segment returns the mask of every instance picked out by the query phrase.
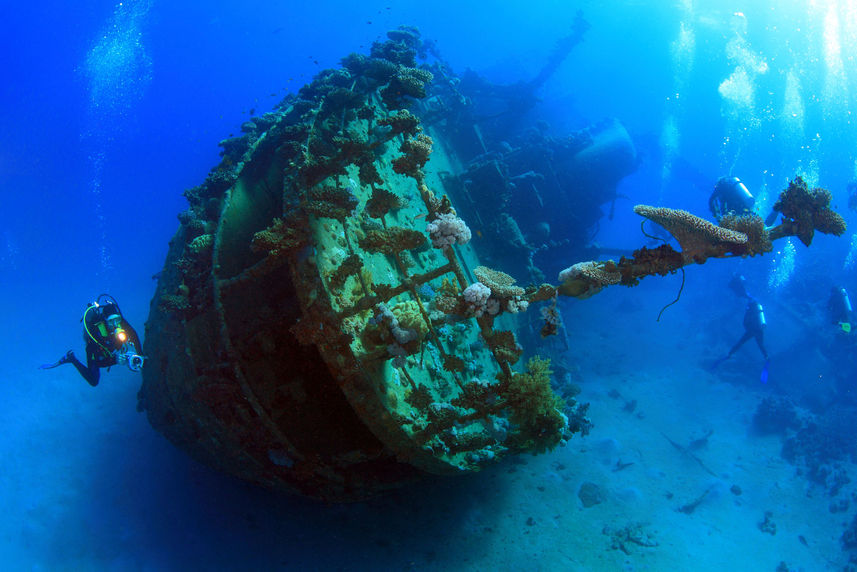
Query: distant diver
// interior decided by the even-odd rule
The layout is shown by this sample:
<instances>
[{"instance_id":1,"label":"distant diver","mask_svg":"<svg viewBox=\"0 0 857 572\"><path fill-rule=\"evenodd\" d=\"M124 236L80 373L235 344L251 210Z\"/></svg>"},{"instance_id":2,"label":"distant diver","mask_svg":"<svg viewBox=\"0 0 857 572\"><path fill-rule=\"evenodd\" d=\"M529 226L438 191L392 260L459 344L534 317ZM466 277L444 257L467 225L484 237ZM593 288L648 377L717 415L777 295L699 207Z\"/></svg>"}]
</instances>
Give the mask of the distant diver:
<instances>
[{"instance_id":1,"label":"distant diver","mask_svg":"<svg viewBox=\"0 0 857 572\"><path fill-rule=\"evenodd\" d=\"M716 218L719 219L728 214L742 215L752 213L755 205L755 199L746 186L738 177L721 177L717 182L713 191L709 198L709 209Z\"/></svg>"},{"instance_id":2,"label":"distant diver","mask_svg":"<svg viewBox=\"0 0 857 572\"><path fill-rule=\"evenodd\" d=\"M752 338L755 338L758 346L765 360L768 361L769 357L764 344L764 332L766 324L766 320L763 307L758 301L750 297L744 314L743 325L745 330L743 335L733 346L729 351L726 357L730 357L747 341Z\"/></svg>"},{"instance_id":3,"label":"distant diver","mask_svg":"<svg viewBox=\"0 0 857 572\"><path fill-rule=\"evenodd\" d=\"M73 364L83 378L93 387L98 385L100 377L100 368L107 368L119 364L126 364L131 371L140 372L146 359L138 351L141 346L139 338L135 330L125 319L115 299L107 294L101 294L97 300L88 304L81 319L84 331L83 335L86 346L87 363L85 367L71 349L55 363L41 365L40 369L51 369L67 363Z\"/></svg>"},{"instance_id":4,"label":"distant diver","mask_svg":"<svg viewBox=\"0 0 857 572\"><path fill-rule=\"evenodd\" d=\"M709 198L709 208L711 212L718 221L726 215L735 215L740 216L754 214L755 198L744 183L737 177L728 176L719 178ZM772 226L776 220L777 211L772 211L765 220L765 226Z\"/></svg>"},{"instance_id":5,"label":"distant diver","mask_svg":"<svg viewBox=\"0 0 857 572\"><path fill-rule=\"evenodd\" d=\"M747 304L743 320L744 332L742 336L732 347L726 355L714 362L710 369L713 371L716 367L736 353L749 339L754 338L765 360L765 364L761 373L761 382L766 384L768 377L768 371L770 360L764 341L764 332L766 325L766 320L763 306L747 291L745 278L741 275L734 275L729 283L729 288L738 296L747 299Z\"/></svg>"},{"instance_id":6,"label":"distant diver","mask_svg":"<svg viewBox=\"0 0 857 572\"><path fill-rule=\"evenodd\" d=\"M844 287L834 286L831 291L830 297L828 301L828 313L832 323L838 325L841 330L846 333L850 333L852 328L853 318L853 311L849 295L847 291Z\"/></svg>"}]
</instances>

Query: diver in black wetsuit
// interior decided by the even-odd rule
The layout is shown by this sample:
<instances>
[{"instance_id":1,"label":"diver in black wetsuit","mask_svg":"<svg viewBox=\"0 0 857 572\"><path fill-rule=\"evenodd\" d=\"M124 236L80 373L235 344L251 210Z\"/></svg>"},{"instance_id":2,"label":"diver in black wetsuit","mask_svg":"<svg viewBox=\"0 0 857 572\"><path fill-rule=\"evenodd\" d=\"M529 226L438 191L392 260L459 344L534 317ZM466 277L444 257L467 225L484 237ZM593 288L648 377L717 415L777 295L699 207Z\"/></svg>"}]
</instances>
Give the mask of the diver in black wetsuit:
<instances>
[{"instance_id":1,"label":"diver in black wetsuit","mask_svg":"<svg viewBox=\"0 0 857 572\"><path fill-rule=\"evenodd\" d=\"M850 333L852 327L853 317L852 307L849 295L844 287L835 286L832 290L828 302L828 312L831 322L838 325L845 333Z\"/></svg>"},{"instance_id":2,"label":"diver in black wetsuit","mask_svg":"<svg viewBox=\"0 0 857 572\"><path fill-rule=\"evenodd\" d=\"M740 216L754 213L755 199L743 182L738 177L721 177L716 184L714 190L709 198L709 207L712 213L718 221L723 217L730 214ZM777 211L772 210L764 221L766 226L772 226L777 220Z\"/></svg>"},{"instance_id":3,"label":"diver in black wetsuit","mask_svg":"<svg viewBox=\"0 0 857 572\"><path fill-rule=\"evenodd\" d=\"M729 351L726 357L727 359L733 355L741 346L751 338L755 338L761 352L766 361L770 358L764 344L764 331L766 324L764 310L761 304L752 297L748 297L748 302L743 321L745 331L741 338L737 341Z\"/></svg>"},{"instance_id":4,"label":"diver in black wetsuit","mask_svg":"<svg viewBox=\"0 0 857 572\"><path fill-rule=\"evenodd\" d=\"M42 365L40 369L51 369L70 362L91 386L97 386L100 379L100 369L122 363L126 364L132 371L141 371L145 358L137 352L141 346L138 335L134 329L124 318L115 299L103 293L96 301L88 304L81 320L84 326L84 337L87 360L85 367L71 349L55 363Z\"/></svg>"},{"instance_id":5,"label":"diver in black wetsuit","mask_svg":"<svg viewBox=\"0 0 857 572\"><path fill-rule=\"evenodd\" d=\"M766 322L764 310L761 304L749 294L744 276L735 274L727 286L738 296L748 300L743 320L744 332L741 338L736 342L725 356L715 361L710 368L712 372L718 365L732 356L745 343L751 338L755 338L758 346L765 360L765 364L761 373L761 382L766 383L768 378L769 356L764 343L764 333Z\"/></svg>"},{"instance_id":6,"label":"diver in black wetsuit","mask_svg":"<svg viewBox=\"0 0 857 572\"><path fill-rule=\"evenodd\" d=\"M738 177L721 177L717 182L713 191L709 198L709 207L715 218L719 219L728 214L744 215L752 213L755 205L755 199L746 186Z\"/></svg>"}]
</instances>

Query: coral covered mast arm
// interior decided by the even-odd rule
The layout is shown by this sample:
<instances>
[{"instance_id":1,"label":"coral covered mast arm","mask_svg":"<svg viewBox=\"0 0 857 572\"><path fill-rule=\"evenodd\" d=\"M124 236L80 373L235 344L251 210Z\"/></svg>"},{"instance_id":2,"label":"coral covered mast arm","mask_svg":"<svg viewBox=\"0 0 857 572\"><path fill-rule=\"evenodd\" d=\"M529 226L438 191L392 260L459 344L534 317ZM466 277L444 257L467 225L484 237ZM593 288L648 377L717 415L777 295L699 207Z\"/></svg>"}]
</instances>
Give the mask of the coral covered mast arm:
<instances>
[{"instance_id":1,"label":"coral covered mast arm","mask_svg":"<svg viewBox=\"0 0 857 572\"><path fill-rule=\"evenodd\" d=\"M667 244L651 249L643 247L635 251L630 258L622 257L617 264L614 260L581 262L562 271L559 276L560 285L558 289L559 294L586 299L612 283L635 287L641 278L651 275L666 275L692 263L703 264L709 258L745 257L772 251L772 241L789 236L796 236L809 247L815 231L839 236L845 232L846 224L843 218L829 207L831 196L829 190L818 188L810 190L801 178L797 177L780 195L774 209L782 214L781 224L766 230L761 218L756 215L729 215L721 219L719 227L686 211L638 204L633 210L638 214L662 226L675 237L681 248L679 252Z\"/></svg>"}]
</instances>

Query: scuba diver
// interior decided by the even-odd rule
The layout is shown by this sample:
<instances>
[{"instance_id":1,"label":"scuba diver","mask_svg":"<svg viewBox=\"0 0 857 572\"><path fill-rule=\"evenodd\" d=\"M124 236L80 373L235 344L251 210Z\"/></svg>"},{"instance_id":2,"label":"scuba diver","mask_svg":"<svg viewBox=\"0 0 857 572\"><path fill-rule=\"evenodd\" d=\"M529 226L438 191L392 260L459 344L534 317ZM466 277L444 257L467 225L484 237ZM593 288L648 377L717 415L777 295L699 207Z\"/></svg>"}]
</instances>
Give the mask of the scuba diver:
<instances>
[{"instance_id":1,"label":"scuba diver","mask_svg":"<svg viewBox=\"0 0 857 572\"><path fill-rule=\"evenodd\" d=\"M739 350L742 345L752 338L754 338L765 360L765 364L761 373L761 383L766 383L768 378L769 356L764 343L764 332L766 324L766 319L762 305L754 298L747 291L745 278L741 275L736 275L729 281L729 288L739 296L747 299L747 304L743 320L744 332L741 338L736 342L725 356L717 360L711 367L712 371L721 363L729 358Z\"/></svg>"},{"instance_id":2,"label":"scuba diver","mask_svg":"<svg viewBox=\"0 0 857 572\"><path fill-rule=\"evenodd\" d=\"M755 338L761 352L767 363L769 359L767 351L764 345L764 330L766 325L766 321L762 305L752 297L748 297L748 302L743 321L744 333L728 352L726 359L730 357L747 341L751 338Z\"/></svg>"},{"instance_id":3,"label":"scuba diver","mask_svg":"<svg viewBox=\"0 0 857 572\"><path fill-rule=\"evenodd\" d=\"M721 177L717 182L713 191L709 198L709 208L714 216L718 221L729 213L740 216L754 213L755 199L746 186L738 177ZM778 212L773 209L764 221L766 226L772 226L776 221Z\"/></svg>"},{"instance_id":4,"label":"scuba diver","mask_svg":"<svg viewBox=\"0 0 857 572\"><path fill-rule=\"evenodd\" d=\"M852 307L848 293L844 287L834 286L831 291L830 297L828 301L828 313L832 323L837 325L846 333L850 333L852 326Z\"/></svg>"},{"instance_id":5,"label":"scuba diver","mask_svg":"<svg viewBox=\"0 0 857 572\"><path fill-rule=\"evenodd\" d=\"M86 367L75 355L72 349L55 363L41 365L40 369L51 369L67 363L72 363L84 379L93 387L98 385L100 377L100 368L108 368L117 364L126 364L131 371L140 372L146 358L137 352L141 345L137 333L125 319L115 299L107 294L101 294L97 300L88 304L81 319L84 330L83 336L86 344Z\"/></svg>"},{"instance_id":6,"label":"scuba diver","mask_svg":"<svg viewBox=\"0 0 857 572\"><path fill-rule=\"evenodd\" d=\"M755 203L755 199L746 186L738 177L721 177L717 182L713 191L709 198L709 208L714 216L719 219L728 214L735 214L740 215L752 213Z\"/></svg>"}]
</instances>

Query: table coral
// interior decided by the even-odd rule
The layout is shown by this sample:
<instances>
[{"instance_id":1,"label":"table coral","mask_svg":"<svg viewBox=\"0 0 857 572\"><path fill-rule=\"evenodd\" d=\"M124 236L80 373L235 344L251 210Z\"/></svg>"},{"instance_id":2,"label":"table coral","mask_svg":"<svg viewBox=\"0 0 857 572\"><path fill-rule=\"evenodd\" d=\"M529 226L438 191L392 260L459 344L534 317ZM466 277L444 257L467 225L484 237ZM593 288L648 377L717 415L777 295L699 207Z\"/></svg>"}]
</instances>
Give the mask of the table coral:
<instances>
[{"instance_id":1,"label":"table coral","mask_svg":"<svg viewBox=\"0 0 857 572\"><path fill-rule=\"evenodd\" d=\"M710 257L723 257L737 245L746 243L748 238L746 234L715 225L686 211L661 207L654 207L646 205L638 205L634 207L634 212L662 226L675 237L681 247L683 258L688 262L695 262L700 263Z\"/></svg>"},{"instance_id":2,"label":"table coral","mask_svg":"<svg viewBox=\"0 0 857 572\"><path fill-rule=\"evenodd\" d=\"M506 273L483 266L478 266L473 271L474 276L476 276L477 280L488 287L493 295L499 298L512 298L516 296L522 296L526 291L522 288L515 285L515 279Z\"/></svg>"}]
</instances>

